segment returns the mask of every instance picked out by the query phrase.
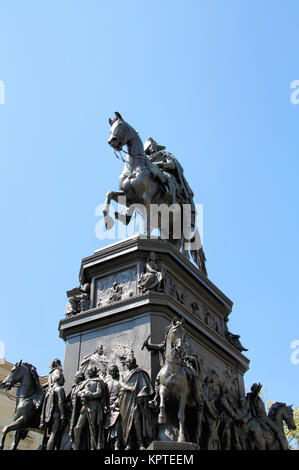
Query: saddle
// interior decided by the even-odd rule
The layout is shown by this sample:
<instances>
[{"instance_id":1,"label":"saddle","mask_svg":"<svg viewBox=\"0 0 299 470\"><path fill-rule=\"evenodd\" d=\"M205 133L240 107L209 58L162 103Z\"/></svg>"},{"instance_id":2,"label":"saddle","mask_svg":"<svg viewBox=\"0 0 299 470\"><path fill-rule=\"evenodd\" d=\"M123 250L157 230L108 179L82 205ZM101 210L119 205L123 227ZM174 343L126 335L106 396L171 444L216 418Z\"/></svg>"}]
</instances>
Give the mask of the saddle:
<instances>
[{"instance_id":1,"label":"saddle","mask_svg":"<svg viewBox=\"0 0 299 470\"><path fill-rule=\"evenodd\" d=\"M272 438L273 438L274 433L265 425L261 425L263 437L267 440L268 438L268 440Z\"/></svg>"},{"instance_id":2,"label":"saddle","mask_svg":"<svg viewBox=\"0 0 299 470\"><path fill-rule=\"evenodd\" d=\"M273 438L274 432L269 428L267 424L255 418L253 419L252 420L252 424L254 424L255 425L250 427L254 428L257 426L259 426L261 428L264 439L268 440Z\"/></svg>"},{"instance_id":3,"label":"saddle","mask_svg":"<svg viewBox=\"0 0 299 470\"><path fill-rule=\"evenodd\" d=\"M148 167L150 171L153 176L154 177L161 181L162 184L166 184L167 180L166 176L160 168L149 160L147 162Z\"/></svg>"}]
</instances>

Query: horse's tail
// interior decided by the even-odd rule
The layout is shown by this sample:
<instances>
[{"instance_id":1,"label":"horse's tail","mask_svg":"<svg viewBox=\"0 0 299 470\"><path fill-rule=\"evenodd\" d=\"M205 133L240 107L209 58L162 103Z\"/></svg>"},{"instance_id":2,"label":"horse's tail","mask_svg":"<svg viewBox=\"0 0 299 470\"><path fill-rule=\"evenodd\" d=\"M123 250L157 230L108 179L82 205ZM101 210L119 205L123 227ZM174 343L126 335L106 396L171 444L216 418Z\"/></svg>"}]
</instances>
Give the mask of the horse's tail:
<instances>
[{"instance_id":1,"label":"horse's tail","mask_svg":"<svg viewBox=\"0 0 299 470\"><path fill-rule=\"evenodd\" d=\"M192 257L198 268L201 272L207 276L207 272L205 262L206 264L206 259L204 251L202 246L200 237L198 229L196 229L194 233L188 242L190 246L190 252Z\"/></svg>"}]
</instances>

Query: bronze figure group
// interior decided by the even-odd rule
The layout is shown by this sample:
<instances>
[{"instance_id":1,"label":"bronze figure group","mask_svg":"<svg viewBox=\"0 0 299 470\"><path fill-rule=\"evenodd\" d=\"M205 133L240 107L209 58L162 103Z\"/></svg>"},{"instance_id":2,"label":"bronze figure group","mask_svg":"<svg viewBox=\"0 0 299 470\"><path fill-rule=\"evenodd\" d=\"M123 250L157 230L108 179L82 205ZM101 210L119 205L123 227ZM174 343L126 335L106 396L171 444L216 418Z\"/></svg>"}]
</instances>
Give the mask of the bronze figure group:
<instances>
[{"instance_id":1,"label":"bronze figure group","mask_svg":"<svg viewBox=\"0 0 299 470\"><path fill-rule=\"evenodd\" d=\"M152 344L147 337L142 345L150 352L159 353L161 368L156 378L154 388L147 372L139 367L132 349L124 359L125 370L120 372L117 365L108 360L102 345L98 346L95 352L84 357L76 374L70 393L66 397L64 389L64 375L60 360L56 358L52 361L46 384L41 388L35 367L21 361L14 366L9 375L1 384L1 388L9 389L19 383L15 421L3 430L0 441L0 449L3 449L7 432L16 430L12 448L15 449L28 428L43 430L42 448L49 450L66 448L96 450L106 449L115 450L144 450L155 440L195 443L199 449L216 450L250 450L279 449L284 450L288 448L283 429L283 422L291 429L295 429L293 410L284 403L276 402L267 414L260 395L261 385L254 383L249 394L236 396L217 376L214 371L204 378L198 355L187 335L182 320L175 317L166 330L164 340L159 344ZM69 439L69 446L64 445Z\"/></svg>"}]
</instances>

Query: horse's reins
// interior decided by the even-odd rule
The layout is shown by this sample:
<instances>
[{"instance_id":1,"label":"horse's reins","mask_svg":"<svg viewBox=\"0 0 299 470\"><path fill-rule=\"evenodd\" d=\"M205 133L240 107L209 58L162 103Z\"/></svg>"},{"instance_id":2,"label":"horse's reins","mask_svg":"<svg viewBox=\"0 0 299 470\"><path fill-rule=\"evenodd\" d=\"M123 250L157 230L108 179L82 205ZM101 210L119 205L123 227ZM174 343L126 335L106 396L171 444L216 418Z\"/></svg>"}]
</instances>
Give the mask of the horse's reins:
<instances>
[{"instance_id":1,"label":"horse's reins","mask_svg":"<svg viewBox=\"0 0 299 470\"><path fill-rule=\"evenodd\" d=\"M123 149L122 149L118 151L114 149L114 153L117 158L118 159L123 161L123 163L127 164L126 160L122 157L121 152L124 152L125 154L130 155L129 152L128 152ZM134 157L139 158L145 160L148 164L149 158L142 155L134 155ZM117 153L117 151L120 155L118 157Z\"/></svg>"},{"instance_id":2,"label":"horse's reins","mask_svg":"<svg viewBox=\"0 0 299 470\"><path fill-rule=\"evenodd\" d=\"M175 345L170 351L168 354L168 355L165 356L165 361L169 362L172 358L173 359L174 354L176 350ZM184 360L183 359L180 354L179 352L180 361Z\"/></svg>"},{"instance_id":3,"label":"horse's reins","mask_svg":"<svg viewBox=\"0 0 299 470\"><path fill-rule=\"evenodd\" d=\"M117 158L117 159L122 160L126 165L126 160L122 157L121 153L122 151L126 153L128 153L123 150L120 151L114 150L114 153ZM118 151L120 155L118 157L117 153Z\"/></svg>"}]
</instances>

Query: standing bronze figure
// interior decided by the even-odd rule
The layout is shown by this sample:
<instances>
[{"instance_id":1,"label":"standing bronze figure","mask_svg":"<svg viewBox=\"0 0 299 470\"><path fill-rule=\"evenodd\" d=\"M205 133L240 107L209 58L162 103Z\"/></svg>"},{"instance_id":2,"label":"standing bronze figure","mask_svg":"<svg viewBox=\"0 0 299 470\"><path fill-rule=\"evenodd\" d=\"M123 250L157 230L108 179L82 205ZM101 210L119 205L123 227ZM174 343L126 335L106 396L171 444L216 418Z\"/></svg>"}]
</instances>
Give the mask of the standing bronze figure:
<instances>
[{"instance_id":1,"label":"standing bronze figure","mask_svg":"<svg viewBox=\"0 0 299 470\"><path fill-rule=\"evenodd\" d=\"M82 385L85 379L84 373L80 371L77 371L74 378L74 382L71 389L70 393L67 399L69 407L70 418L69 429L69 437L72 443L74 443L74 429L79 416L80 408L78 405L78 393L84 385Z\"/></svg>"},{"instance_id":2,"label":"standing bronze figure","mask_svg":"<svg viewBox=\"0 0 299 470\"><path fill-rule=\"evenodd\" d=\"M104 425L107 435L107 443L109 447L113 450L121 450L123 446L122 417L121 419L119 400L122 388L123 388L119 381L119 370L117 365L114 364L109 366L108 371L108 377L106 381L106 385L108 393L109 403L106 419L105 426Z\"/></svg>"},{"instance_id":3,"label":"standing bronze figure","mask_svg":"<svg viewBox=\"0 0 299 470\"><path fill-rule=\"evenodd\" d=\"M233 439L234 435L233 431L235 422L241 425L246 422L234 411L231 399L230 393L227 386L222 385L220 389L220 396L218 404L219 408L222 418L222 427L221 431L222 435L222 442L221 448L224 450L231 450L233 447Z\"/></svg>"},{"instance_id":4,"label":"standing bronze figure","mask_svg":"<svg viewBox=\"0 0 299 470\"><path fill-rule=\"evenodd\" d=\"M208 450L220 450L221 447L220 442L219 432L220 418L219 413L217 407L217 403L219 398L216 385L212 376L206 376L203 386L204 411L204 415L206 426L205 435L206 433L206 441L205 448Z\"/></svg>"},{"instance_id":5,"label":"standing bronze figure","mask_svg":"<svg viewBox=\"0 0 299 470\"><path fill-rule=\"evenodd\" d=\"M66 424L66 403L65 392L63 386L65 382L62 371L59 367L50 373L49 385L47 389L41 415L40 429L44 430L43 442L42 446L48 450L60 449L60 440L64 427Z\"/></svg>"},{"instance_id":6,"label":"standing bronze figure","mask_svg":"<svg viewBox=\"0 0 299 470\"><path fill-rule=\"evenodd\" d=\"M78 414L78 419L73 431L74 439L74 449L78 450L82 449L81 440L83 429L86 429L86 424L88 424L89 436L88 446L90 450L95 450L101 448L99 440L101 431L101 427L103 424L103 416L104 382L97 376L98 372L96 366L92 365L88 367L86 372L87 378L79 387L76 394L78 401L75 406L79 407Z\"/></svg>"},{"instance_id":7,"label":"standing bronze figure","mask_svg":"<svg viewBox=\"0 0 299 470\"><path fill-rule=\"evenodd\" d=\"M80 368L79 370L86 375L86 371L91 365L96 367L101 378L105 377L107 372L108 362L109 362L107 357L104 352L104 348L103 345L98 345L93 353L89 354L85 356L84 357L80 364Z\"/></svg>"},{"instance_id":8,"label":"standing bronze figure","mask_svg":"<svg viewBox=\"0 0 299 470\"><path fill-rule=\"evenodd\" d=\"M123 374L120 381L123 388L119 401L120 411L122 422L124 440L126 444L126 449L130 450L136 447L140 450L144 450L147 444L153 440L154 436L154 424L148 404L150 399L154 393L149 376L146 371L138 367L135 356L129 356L126 361L126 366L128 371Z\"/></svg>"}]
</instances>

